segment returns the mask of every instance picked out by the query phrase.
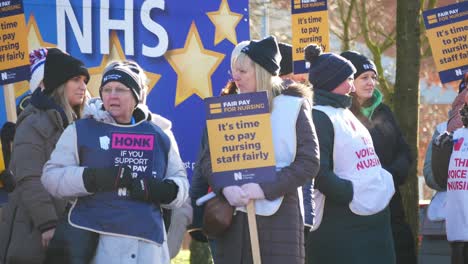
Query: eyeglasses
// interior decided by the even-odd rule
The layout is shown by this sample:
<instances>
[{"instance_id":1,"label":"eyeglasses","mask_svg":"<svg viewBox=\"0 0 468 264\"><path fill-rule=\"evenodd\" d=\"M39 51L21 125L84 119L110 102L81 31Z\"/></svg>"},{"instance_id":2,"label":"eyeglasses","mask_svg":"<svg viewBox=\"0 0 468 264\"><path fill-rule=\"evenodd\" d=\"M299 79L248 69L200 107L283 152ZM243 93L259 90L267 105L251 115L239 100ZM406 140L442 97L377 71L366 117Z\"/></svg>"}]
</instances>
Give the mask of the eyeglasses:
<instances>
[{"instance_id":1,"label":"eyeglasses","mask_svg":"<svg viewBox=\"0 0 468 264\"><path fill-rule=\"evenodd\" d=\"M109 95L113 92L117 95L123 95L127 93L131 92L131 90L127 88L119 87L114 88L114 89L110 87L105 87L101 89L101 93L104 95Z\"/></svg>"}]
</instances>

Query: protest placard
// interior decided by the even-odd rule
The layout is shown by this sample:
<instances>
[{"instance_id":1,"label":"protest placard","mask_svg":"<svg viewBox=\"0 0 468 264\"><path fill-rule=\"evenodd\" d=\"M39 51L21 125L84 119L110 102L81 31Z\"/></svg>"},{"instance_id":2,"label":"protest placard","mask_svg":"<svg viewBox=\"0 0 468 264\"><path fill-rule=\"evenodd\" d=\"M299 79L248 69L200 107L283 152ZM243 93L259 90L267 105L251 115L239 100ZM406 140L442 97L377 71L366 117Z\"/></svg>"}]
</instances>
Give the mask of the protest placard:
<instances>
[{"instance_id":1,"label":"protest placard","mask_svg":"<svg viewBox=\"0 0 468 264\"><path fill-rule=\"evenodd\" d=\"M268 99L266 92L259 92L217 97L213 97L205 99L207 114L207 126L213 174L213 187L223 187L233 185L241 185L245 183L252 182L258 183L275 180L275 161Z\"/></svg>"},{"instance_id":2,"label":"protest placard","mask_svg":"<svg viewBox=\"0 0 468 264\"><path fill-rule=\"evenodd\" d=\"M468 71L468 43L467 39L468 33L468 2L464 1L459 3L429 10L423 12L424 20L426 28L426 33L431 47L434 60L441 82L445 83L458 80Z\"/></svg>"},{"instance_id":3,"label":"protest placard","mask_svg":"<svg viewBox=\"0 0 468 264\"><path fill-rule=\"evenodd\" d=\"M295 74L302 73L306 73L307 71L306 63L304 59L304 48L308 45L314 43L322 46L323 51L325 52L329 51L329 29L327 5L327 0L291 0L292 24L292 35L293 57L293 70Z\"/></svg>"},{"instance_id":4,"label":"protest placard","mask_svg":"<svg viewBox=\"0 0 468 264\"><path fill-rule=\"evenodd\" d=\"M24 80L28 80L30 75L29 70L29 59L28 52L27 33L23 9L23 4L21 0L10 0L8 1L0 1L0 66L0 85L8 84Z\"/></svg>"}]
</instances>

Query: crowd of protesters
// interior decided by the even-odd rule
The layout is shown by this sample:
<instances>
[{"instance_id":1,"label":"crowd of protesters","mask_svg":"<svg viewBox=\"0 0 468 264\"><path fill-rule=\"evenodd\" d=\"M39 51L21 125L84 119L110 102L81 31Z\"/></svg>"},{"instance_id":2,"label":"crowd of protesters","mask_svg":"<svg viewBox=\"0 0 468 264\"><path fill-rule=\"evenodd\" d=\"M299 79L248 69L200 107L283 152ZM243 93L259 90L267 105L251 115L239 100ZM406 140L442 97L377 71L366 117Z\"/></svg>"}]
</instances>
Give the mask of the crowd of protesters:
<instances>
[{"instance_id":1,"label":"crowd of protesters","mask_svg":"<svg viewBox=\"0 0 468 264\"><path fill-rule=\"evenodd\" d=\"M312 44L303 49L308 71L307 75L293 75L292 70L292 47L271 37L240 42L231 53L231 77L221 95L241 94L265 91L270 103L274 155L276 164L275 181L218 187L213 184L210 147L205 127L191 184L189 184L169 120L150 111L146 104L147 76L138 63L126 60L112 61L103 71L99 89L99 98L91 98L86 88L91 75L81 61L57 48L41 48L30 52L31 73L30 96L21 101L18 122L2 128L2 145L8 168L0 175L9 193L0 222L0 264L29 263L168 263L177 254L186 228L194 240L208 242L215 263L252 263L257 249L263 263L360 264L416 264L418 247L405 216L399 187L404 184L414 158L390 107L385 104L377 82L378 71L372 60L353 50L339 54L324 52L319 45ZM468 227L466 219L468 202L466 177L457 177L467 173L468 104L467 74L465 74L447 122L438 125L425 160L424 175L429 186L437 191L424 217L421 250L429 254L432 249L441 248L445 253L437 259L424 255L418 263L468 263ZM216 214L217 208L196 202L211 191L230 209L228 225L214 236L204 223L207 213ZM260 248L252 249L246 206L253 201ZM139 162L126 156L128 151L137 149L146 162L145 170L135 169ZM149 139L146 147L122 145L118 142L130 142L137 138Z\"/></svg>"}]
</instances>

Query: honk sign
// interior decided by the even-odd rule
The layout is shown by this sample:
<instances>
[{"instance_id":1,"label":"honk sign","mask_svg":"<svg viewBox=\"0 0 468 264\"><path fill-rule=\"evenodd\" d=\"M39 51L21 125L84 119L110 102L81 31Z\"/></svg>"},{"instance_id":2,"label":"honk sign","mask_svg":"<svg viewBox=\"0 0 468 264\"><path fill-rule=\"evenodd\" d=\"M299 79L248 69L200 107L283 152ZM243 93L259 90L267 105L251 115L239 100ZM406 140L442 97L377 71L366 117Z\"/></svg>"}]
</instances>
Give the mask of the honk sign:
<instances>
[{"instance_id":1,"label":"honk sign","mask_svg":"<svg viewBox=\"0 0 468 264\"><path fill-rule=\"evenodd\" d=\"M154 135L129 134L115 133L112 136L112 149L139 150L154 150Z\"/></svg>"}]
</instances>

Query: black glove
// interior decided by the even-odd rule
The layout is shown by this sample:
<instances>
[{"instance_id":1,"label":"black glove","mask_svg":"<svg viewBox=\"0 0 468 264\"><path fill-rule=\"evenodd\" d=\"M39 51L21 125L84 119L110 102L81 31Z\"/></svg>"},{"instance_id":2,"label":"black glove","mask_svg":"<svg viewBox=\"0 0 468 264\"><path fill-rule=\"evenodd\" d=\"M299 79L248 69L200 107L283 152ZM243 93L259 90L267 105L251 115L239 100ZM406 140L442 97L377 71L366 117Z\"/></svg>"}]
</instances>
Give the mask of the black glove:
<instances>
[{"instance_id":1,"label":"black glove","mask_svg":"<svg viewBox=\"0 0 468 264\"><path fill-rule=\"evenodd\" d=\"M99 192L106 192L116 190L120 188L127 188L131 187L132 183L132 176L131 169L127 167L123 166L114 166L116 167L104 168L85 168L82 175L83 179L84 185L87 191L92 193Z\"/></svg>"},{"instance_id":2,"label":"black glove","mask_svg":"<svg viewBox=\"0 0 468 264\"><path fill-rule=\"evenodd\" d=\"M15 189L16 185L14 178L11 171L9 170L5 170L0 173L0 181L4 182L3 183L3 187L7 193L9 193L13 191Z\"/></svg>"},{"instance_id":3,"label":"black glove","mask_svg":"<svg viewBox=\"0 0 468 264\"><path fill-rule=\"evenodd\" d=\"M161 203L165 204L169 203L175 199L177 195L178 191L178 186L171 180L163 180L157 179L151 178L153 179L133 179L130 189L130 196L132 199L160 204Z\"/></svg>"}]
</instances>

